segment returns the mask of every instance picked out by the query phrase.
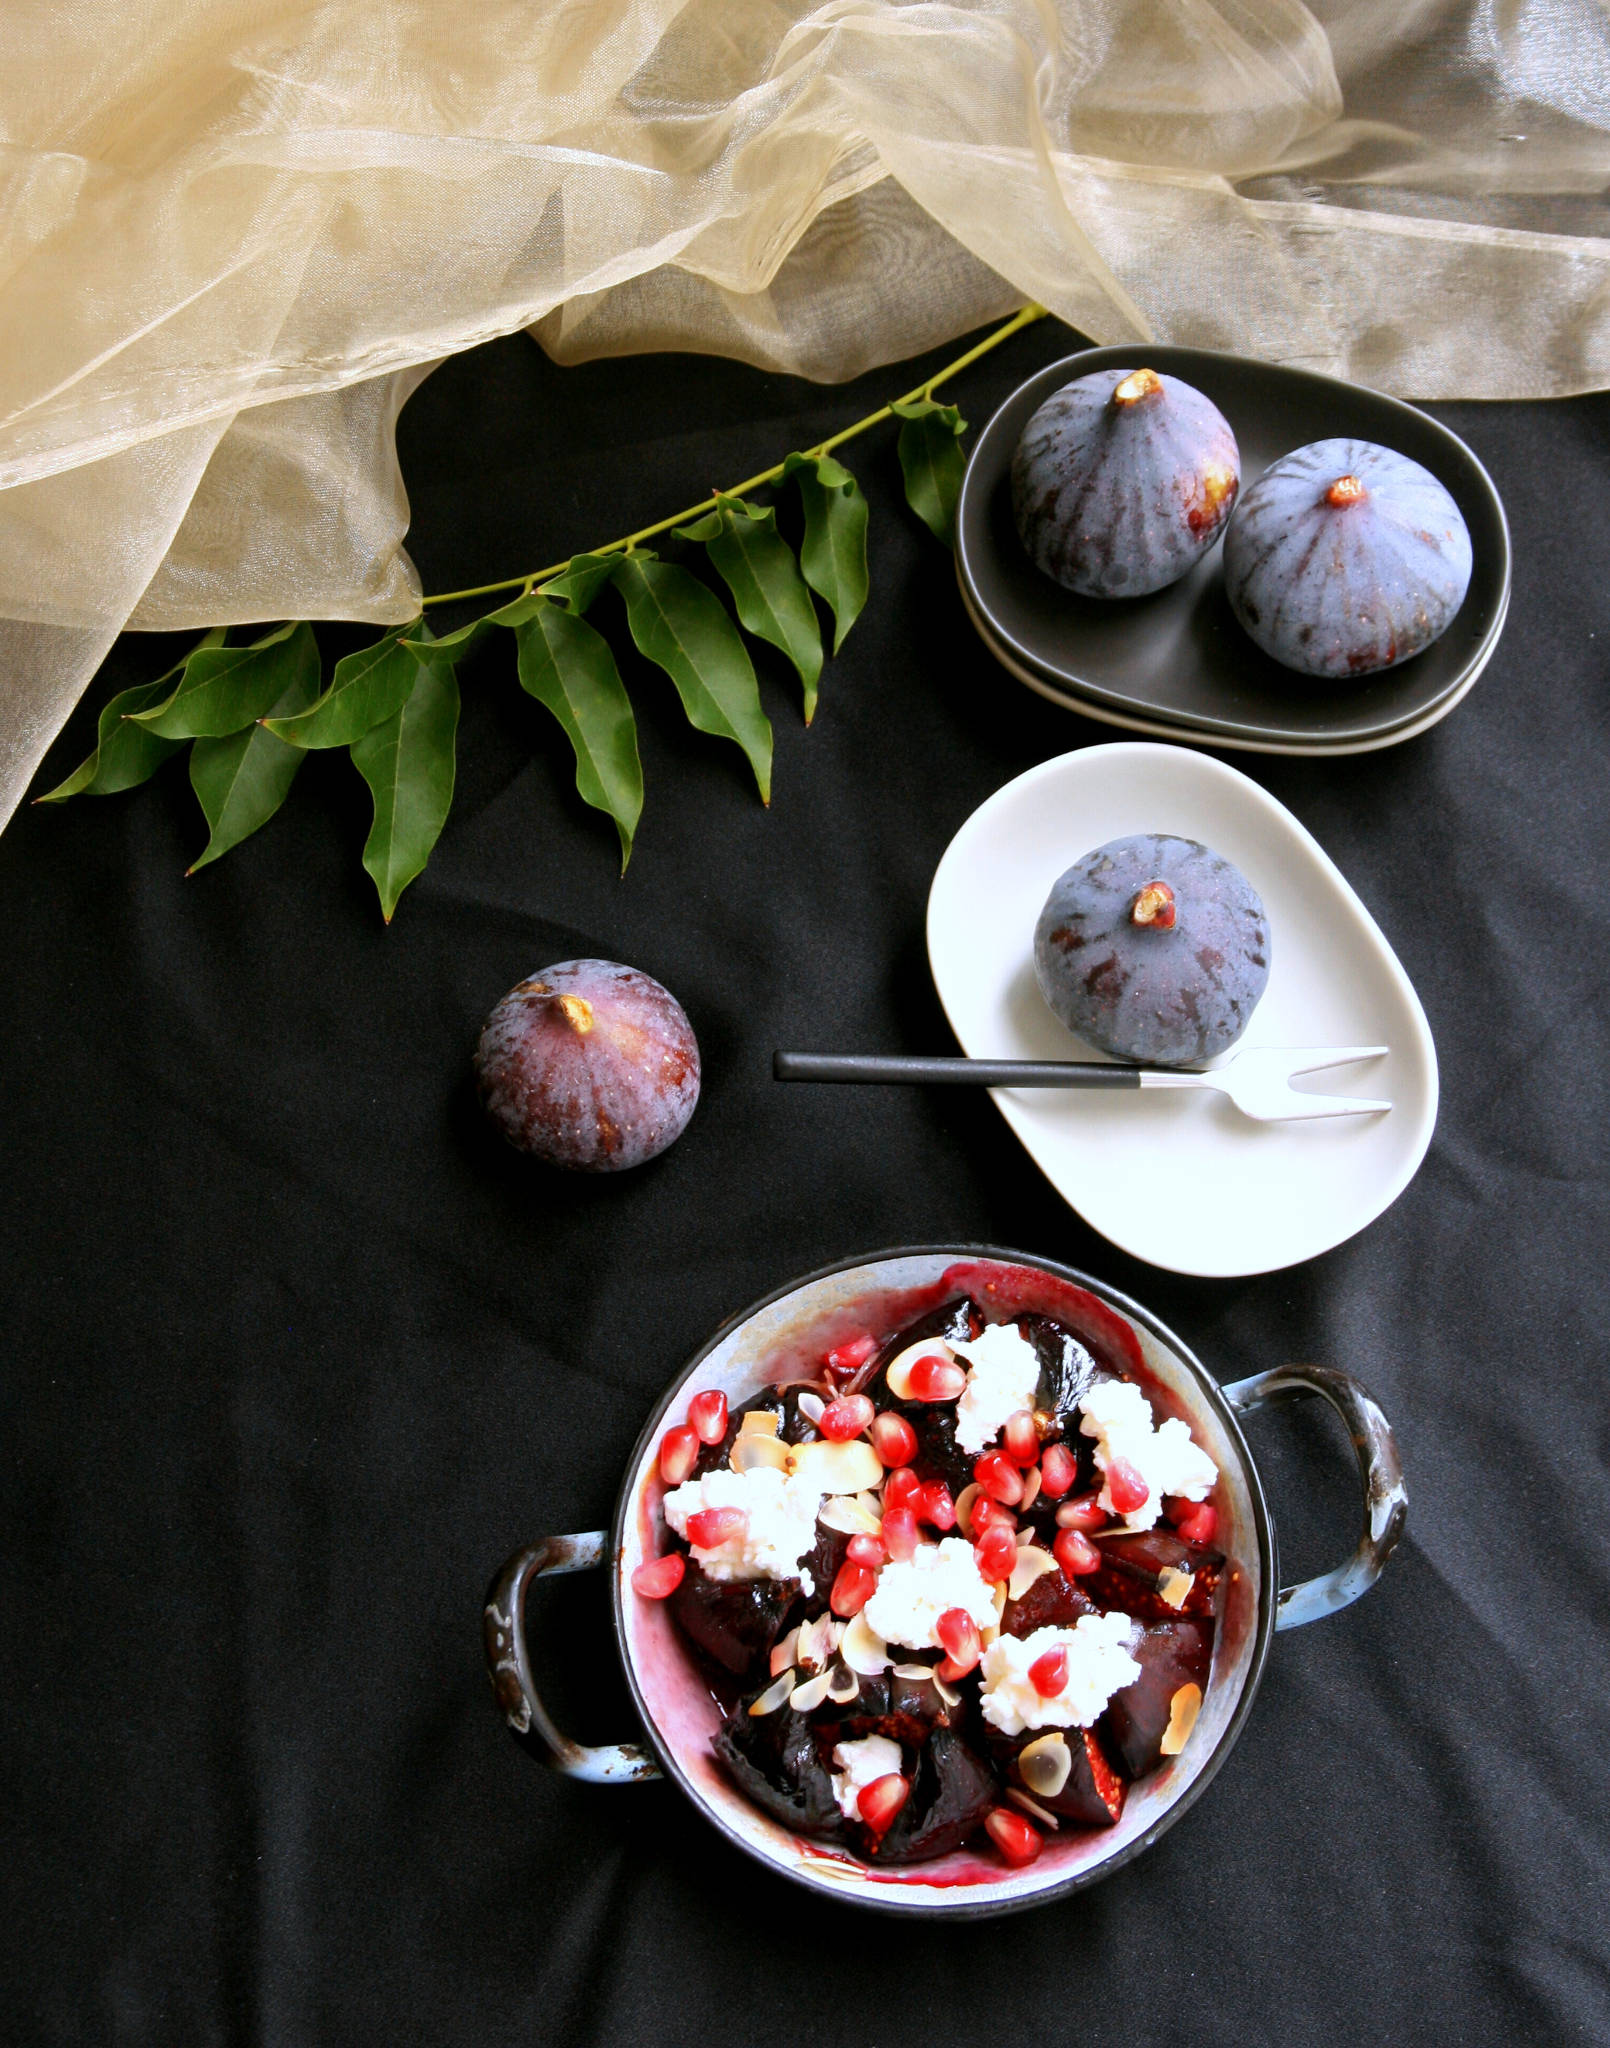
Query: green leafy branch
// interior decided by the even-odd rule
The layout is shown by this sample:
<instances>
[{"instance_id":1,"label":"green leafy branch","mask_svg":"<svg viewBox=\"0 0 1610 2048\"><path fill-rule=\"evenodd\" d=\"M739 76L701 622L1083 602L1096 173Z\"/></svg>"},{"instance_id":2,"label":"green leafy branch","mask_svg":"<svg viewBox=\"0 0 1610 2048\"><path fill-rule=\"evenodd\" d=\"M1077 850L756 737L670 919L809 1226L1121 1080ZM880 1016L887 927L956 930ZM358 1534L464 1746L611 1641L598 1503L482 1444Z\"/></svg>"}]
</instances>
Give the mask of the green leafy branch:
<instances>
[{"instance_id":1,"label":"green leafy branch","mask_svg":"<svg viewBox=\"0 0 1610 2048\"><path fill-rule=\"evenodd\" d=\"M812 447L635 533L525 576L423 598L420 616L338 661L325 684L312 626L294 621L238 647L215 627L164 677L118 694L100 713L95 751L40 803L126 790L146 781L178 748L190 745L189 775L210 834L192 874L262 827L280 807L309 751L343 748L370 789L374 817L362 857L389 923L402 890L423 870L449 814L454 786L460 662L494 630L513 631L520 685L558 720L574 752L578 795L614 820L625 870L645 797L633 710L609 642L587 615L606 589L616 591L636 650L668 677L692 726L741 747L764 801L770 802L772 731L743 634L777 649L798 673L807 725L815 714L825 651L816 598L829 610L835 654L867 601L867 499L833 450L892 417L899 420L898 452L908 504L948 547L964 468L961 414L933 391L1045 312L1031 304L924 383ZM737 624L707 583L642 544L665 533L701 548L727 592ZM510 592L514 596L449 634L433 635L431 608ZM790 489L799 499L803 533L797 555L777 527L776 505L750 502L753 491Z\"/></svg>"}]
</instances>

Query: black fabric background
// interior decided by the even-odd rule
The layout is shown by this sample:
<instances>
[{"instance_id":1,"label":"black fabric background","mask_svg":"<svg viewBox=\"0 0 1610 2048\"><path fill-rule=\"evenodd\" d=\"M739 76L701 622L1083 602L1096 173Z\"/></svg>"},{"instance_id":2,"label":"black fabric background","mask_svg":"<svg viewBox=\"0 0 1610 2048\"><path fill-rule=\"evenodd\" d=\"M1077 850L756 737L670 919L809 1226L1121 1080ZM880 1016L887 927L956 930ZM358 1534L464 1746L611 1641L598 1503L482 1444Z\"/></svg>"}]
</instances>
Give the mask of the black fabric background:
<instances>
[{"instance_id":1,"label":"black fabric background","mask_svg":"<svg viewBox=\"0 0 1610 2048\"><path fill-rule=\"evenodd\" d=\"M0 2034L18 2043L813 2043L908 2048L959 2038L1152 2044L1601 2042L1610 2037L1605 1268L1607 708L1610 396L1526 407L1436 407L1490 467L1514 523L1515 599L1498 657L1468 702L1432 733L1384 754L1315 762L1233 756L1313 830L1374 912L1426 1002L1442 1061L1441 1124L1419 1178L1365 1235L1305 1268L1233 1283L1190 1282L1119 1256L1054 1198L982 1095L776 1088L773 1046L946 1049L921 937L927 884L946 841L980 800L1032 762L1116 736L1038 700L995 667L965 626L947 558L905 512L886 434L847 451L873 502L873 597L803 731L792 686L766 665L779 760L768 814L735 748L689 734L656 674L632 669L650 792L637 855L621 882L609 825L575 799L559 737L495 651L467 670L457 804L438 852L386 931L359 863L368 802L344 760L315 759L268 830L189 882L199 827L179 759L142 792L21 814L0 840L5 1449ZM523 1538L605 1524L626 1450L671 1371L729 1311L823 1260L925 1238L993 1241L1072 1261L1139 1297L1226 1379L1294 1357L1344 1364L1373 1387L1398 1427L1412 1495L1408 1538L1376 1591L1344 1615L1278 1639L1249 1725L1210 1794L1139 1864L1079 1899L995 1924L897 1927L793 1890L737 1857L671 1788L593 1789L550 1779L501 1730L479 1661L479 1600L490 1570ZM832 430L920 373L828 392L717 361L653 357L558 371L520 336L448 363L408 407L400 437L427 589L515 572L597 542ZM616 1180L553 1177L499 1151L477 1119L467 1065L483 1013L520 976L578 953L634 962L679 994L703 1043L705 1095L687 1135L657 1163ZM1352 1539L1353 1483L1341 1434L1305 1410L1254 1424L1290 1577L1329 1564ZM541 1595L551 1703L580 1736L630 1732L598 1580ZM105 695L166 666L172 641L126 639L46 764L46 788L83 756ZM975 422L1069 339L1047 322L974 369L954 392Z\"/></svg>"}]
</instances>

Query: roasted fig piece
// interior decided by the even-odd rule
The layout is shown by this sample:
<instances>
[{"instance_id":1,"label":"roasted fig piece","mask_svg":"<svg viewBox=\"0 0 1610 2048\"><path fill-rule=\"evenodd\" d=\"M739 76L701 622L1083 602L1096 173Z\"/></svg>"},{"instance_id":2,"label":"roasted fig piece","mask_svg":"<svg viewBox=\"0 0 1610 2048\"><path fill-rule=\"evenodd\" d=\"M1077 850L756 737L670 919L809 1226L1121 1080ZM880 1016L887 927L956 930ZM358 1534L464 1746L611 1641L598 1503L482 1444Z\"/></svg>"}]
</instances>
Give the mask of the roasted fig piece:
<instances>
[{"instance_id":1,"label":"roasted fig piece","mask_svg":"<svg viewBox=\"0 0 1610 2048\"><path fill-rule=\"evenodd\" d=\"M767 1715L751 1716L744 1701L734 1710L712 1740L713 1751L743 1793L766 1811L803 1834L835 1834L843 1831L843 1819L833 1791L830 1772L822 1762L809 1718L785 1706Z\"/></svg>"},{"instance_id":2,"label":"roasted fig piece","mask_svg":"<svg viewBox=\"0 0 1610 2048\"><path fill-rule=\"evenodd\" d=\"M1295 450L1272 465L1246 494L1227 530L1224 561L1226 590L1237 618L1253 640L1282 665L1306 674L1345 680L1391 668L1426 648L1446 630L1464 601L1473 568L1472 544L1464 519L1450 494L1430 472L1406 456L1372 443L1336 438Z\"/></svg>"},{"instance_id":3,"label":"roasted fig piece","mask_svg":"<svg viewBox=\"0 0 1610 2048\"><path fill-rule=\"evenodd\" d=\"M1041 1806L1078 1826L1111 1826L1120 1818L1126 1788L1093 1729L1071 1728L1031 1730L1016 1738L994 1737L991 1746L1011 1782L1024 1790Z\"/></svg>"},{"instance_id":4,"label":"roasted fig piece","mask_svg":"<svg viewBox=\"0 0 1610 2048\"><path fill-rule=\"evenodd\" d=\"M1029 1313L1016 1317L1017 1327L1031 1344L1042 1366L1037 1405L1044 1414L1055 1419L1073 1450L1078 1427L1077 1404L1096 1381L1113 1378L1071 1332L1047 1316ZM1093 1451L1088 1438L1084 1442Z\"/></svg>"},{"instance_id":5,"label":"roasted fig piece","mask_svg":"<svg viewBox=\"0 0 1610 2048\"><path fill-rule=\"evenodd\" d=\"M1118 1763L1132 1780L1155 1770L1161 1759L1161 1742L1171 1720L1173 1697L1181 1687L1192 1683L1205 1693L1211 1664L1214 1627L1212 1619L1180 1619L1147 1626L1130 1653L1142 1667L1142 1678L1112 1697L1100 1724Z\"/></svg>"},{"instance_id":6,"label":"roasted fig piece","mask_svg":"<svg viewBox=\"0 0 1610 2048\"><path fill-rule=\"evenodd\" d=\"M1117 1059L1167 1067L1199 1062L1223 1052L1242 1035L1268 983L1270 930L1261 898L1234 864L1199 842L1170 834L1145 833L1109 841L1085 854L1057 879L1043 907L1033 936L1036 976L1049 1009L1069 1031Z\"/></svg>"},{"instance_id":7,"label":"roasted fig piece","mask_svg":"<svg viewBox=\"0 0 1610 2048\"><path fill-rule=\"evenodd\" d=\"M1019 1600L1009 1602L1001 1615L1001 1631L1006 1634L1025 1638L1041 1627L1073 1628L1081 1617L1098 1611L1096 1604L1079 1585L1067 1578L1060 1568L1044 1574L1031 1585Z\"/></svg>"},{"instance_id":8,"label":"roasted fig piece","mask_svg":"<svg viewBox=\"0 0 1610 2048\"><path fill-rule=\"evenodd\" d=\"M909 1796L882 1838L869 1838L862 1829L863 1850L869 1861L882 1864L903 1864L941 1856L960 1846L975 1831L998 1796L991 1768L951 1729L939 1726L918 1753Z\"/></svg>"},{"instance_id":9,"label":"roasted fig piece","mask_svg":"<svg viewBox=\"0 0 1610 2048\"><path fill-rule=\"evenodd\" d=\"M1223 1553L1207 1547L1190 1545L1169 1529L1159 1527L1128 1535L1102 1538L1097 1545L1103 1566L1083 1582L1086 1592L1104 1609L1118 1608L1140 1619L1167 1621L1182 1615L1195 1616L1215 1614L1225 1559ZM1190 1578L1189 1588L1178 1598L1179 1575Z\"/></svg>"},{"instance_id":10,"label":"roasted fig piece","mask_svg":"<svg viewBox=\"0 0 1610 2048\"><path fill-rule=\"evenodd\" d=\"M1023 546L1038 569L1075 593L1100 598L1137 597L1175 582L1214 544L1236 499L1240 478L1239 452L1231 427L1211 401L1193 386L1143 367L1132 371L1106 368L1069 382L1038 407L1022 433L1011 470L1013 512Z\"/></svg>"},{"instance_id":11,"label":"roasted fig piece","mask_svg":"<svg viewBox=\"0 0 1610 2048\"><path fill-rule=\"evenodd\" d=\"M934 1729L950 1725L954 1717L931 1680L895 1676L892 1671L860 1678L857 1696L845 1704L829 1700L817 1712L823 1726L832 1729L831 1742L854 1741L876 1733L911 1747L920 1747Z\"/></svg>"},{"instance_id":12,"label":"roasted fig piece","mask_svg":"<svg viewBox=\"0 0 1610 2048\"><path fill-rule=\"evenodd\" d=\"M742 1679L758 1674L801 1590L799 1580L760 1579L723 1581L710 1578L691 1557L682 1580L670 1596L671 1613L689 1640L722 1669Z\"/></svg>"}]
</instances>

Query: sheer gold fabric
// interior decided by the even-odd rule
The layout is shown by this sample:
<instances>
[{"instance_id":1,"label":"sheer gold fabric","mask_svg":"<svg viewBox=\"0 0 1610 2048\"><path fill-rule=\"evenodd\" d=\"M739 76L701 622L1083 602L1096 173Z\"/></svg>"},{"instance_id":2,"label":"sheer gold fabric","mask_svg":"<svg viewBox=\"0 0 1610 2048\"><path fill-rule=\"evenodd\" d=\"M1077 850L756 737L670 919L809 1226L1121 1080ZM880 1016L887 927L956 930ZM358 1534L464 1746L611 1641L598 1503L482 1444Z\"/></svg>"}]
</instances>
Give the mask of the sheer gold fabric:
<instances>
[{"instance_id":1,"label":"sheer gold fabric","mask_svg":"<svg viewBox=\"0 0 1610 2048\"><path fill-rule=\"evenodd\" d=\"M303 616L397 621L417 602L392 427L405 396L442 355L525 325L561 360L664 347L705 349L830 380L912 353L1036 298L1099 342L1156 337L1315 366L1411 396L1550 396L1610 383L1610 25L1600 0L938 0L474 0L6 0L0 93L0 820L118 630Z\"/></svg>"}]
</instances>

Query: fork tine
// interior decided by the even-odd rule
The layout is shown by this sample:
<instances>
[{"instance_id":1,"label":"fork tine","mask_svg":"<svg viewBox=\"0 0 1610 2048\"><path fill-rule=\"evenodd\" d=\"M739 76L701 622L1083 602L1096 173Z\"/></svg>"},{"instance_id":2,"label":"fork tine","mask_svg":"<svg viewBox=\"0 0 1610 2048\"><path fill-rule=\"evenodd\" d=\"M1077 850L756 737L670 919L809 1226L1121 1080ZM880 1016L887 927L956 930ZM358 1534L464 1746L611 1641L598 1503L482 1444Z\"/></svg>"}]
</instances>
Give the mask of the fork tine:
<instances>
[{"instance_id":1,"label":"fork tine","mask_svg":"<svg viewBox=\"0 0 1610 2048\"><path fill-rule=\"evenodd\" d=\"M1287 1093L1279 1110L1265 1112L1262 1120L1289 1121L1388 1112L1394 1107L1390 1101L1311 1094L1292 1090Z\"/></svg>"},{"instance_id":2,"label":"fork tine","mask_svg":"<svg viewBox=\"0 0 1610 2048\"><path fill-rule=\"evenodd\" d=\"M1293 1074L1305 1074L1355 1062L1360 1062L1384 1056L1389 1052L1390 1048L1384 1045L1336 1048L1290 1048L1292 1058L1302 1063L1293 1065L1287 1070Z\"/></svg>"}]
</instances>

